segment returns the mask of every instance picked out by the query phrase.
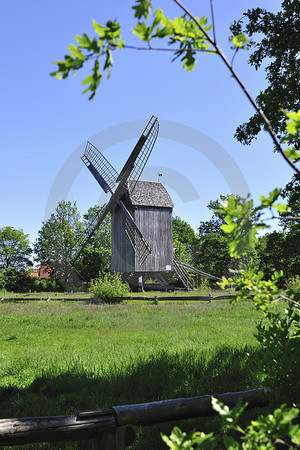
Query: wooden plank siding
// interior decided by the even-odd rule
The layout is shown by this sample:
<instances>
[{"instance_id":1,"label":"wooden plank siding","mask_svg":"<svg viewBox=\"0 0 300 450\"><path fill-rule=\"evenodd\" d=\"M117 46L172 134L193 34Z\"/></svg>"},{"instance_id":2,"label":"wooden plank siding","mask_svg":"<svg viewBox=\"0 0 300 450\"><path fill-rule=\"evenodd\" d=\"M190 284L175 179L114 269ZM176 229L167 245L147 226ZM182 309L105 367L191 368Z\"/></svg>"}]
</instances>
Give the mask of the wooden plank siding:
<instances>
[{"instance_id":1,"label":"wooden plank siding","mask_svg":"<svg viewBox=\"0 0 300 450\"><path fill-rule=\"evenodd\" d=\"M118 272L163 272L173 270L173 255L172 232L172 208L136 207L135 210L130 210L137 225L151 247L152 251L141 266L135 254L133 248L124 228L121 209L117 207L112 217L112 251L111 270Z\"/></svg>"},{"instance_id":2,"label":"wooden plank siding","mask_svg":"<svg viewBox=\"0 0 300 450\"><path fill-rule=\"evenodd\" d=\"M152 249L152 251L143 264L140 266L138 259L135 260L135 270L139 272L164 272L168 270L171 271L173 268L173 255L172 232L172 212L171 208L145 207L137 207L134 213L135 221L141 231Z\"/></svg>"},{"instance_id":3,"label":"wooden plank siding","mask_svg":"<svg viewBox=\"0 0 300 450\"><path fill-rule=\"evenodd\" d=\"M121 199L133 218L137 226L152 249L151 253L147 257L145 261L141 264L137 257L130 241L125 231L121 209L118 205L112 215L112 256L111 271L131 273L136 272L164 272L173 270L173 250L172 227L172 217L173 203L168 193L163 185L158 182L129 180L127 190L124 194ZM130 189L131 183L134 183L134 190Z\"/></svg>"},{"instance_id":4,"label":"wooden plank siding","mask_svg":"<svg viewBox=\"0 0 300 450\"><path fill-rule=\"evenodd\" d=\"M111 225L112 256L111 257L111 270L117 272L135 272L135 255L134 250L130 241L125 231L123 220L123 215L121 210L119 206L117 206L112 216ZM129 212L133 215L133 210Z\"/></svg>"}]
</instances>

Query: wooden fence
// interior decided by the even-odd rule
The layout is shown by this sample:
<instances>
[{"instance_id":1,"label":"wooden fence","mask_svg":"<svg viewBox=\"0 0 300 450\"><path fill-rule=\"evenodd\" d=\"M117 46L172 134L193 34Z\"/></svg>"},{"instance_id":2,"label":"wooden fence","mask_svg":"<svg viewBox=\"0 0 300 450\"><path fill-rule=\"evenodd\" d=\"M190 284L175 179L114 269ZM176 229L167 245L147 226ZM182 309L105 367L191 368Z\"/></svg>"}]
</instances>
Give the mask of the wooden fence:
<instances>
[{"instance_id":1,"label":"wooden fence","mask_svg":"<svg viewBox=\"0 0 300 450\"><path fill-rule=\"evenodd\" d=\"M204 296L180 296L174 295L173 297L169 296L160 296L148 297L144 296L134 297L129 296L127 297L114 297L109 299L109 301L117 303L125 300L129 300L133 301L138 300L148 301L156 303L160 301L202 301L211 302L217 300L231 300L236 298L236 295L224 294L225 295L211 296L212 295ZM53 300L58 301L73 301L94 303L105 302L105 299L85 298L57 298L48 296L40 298L38 297L26 297L4 298L5 297L0 298L0 301L8 302L10 301L14 302L31 301L49 301Z\"/></svg>"},{"instance_id":2,"label":"wooden fence","mask_svg":"<svg viewBox=\"0 0 300 450\"><path fill-rule=\"evenodd\" d=\"M133 443L135 437L133 429L127 425L149 425L166 422L211 415L215 413L211 405L211 395L175 399L139 404L119 406L97 410L79 412L73 415L8 419L0 419L0 445L12 446L40 442L66 441L88 439L93 439L93 449L118 450L125 449L126 445ZM248 408L265 406L270 402L271 390L259 388L259 389L214 395L220 400L231 408L235 405L239 397L248 404Z\"/></svg>"}]
</instances>

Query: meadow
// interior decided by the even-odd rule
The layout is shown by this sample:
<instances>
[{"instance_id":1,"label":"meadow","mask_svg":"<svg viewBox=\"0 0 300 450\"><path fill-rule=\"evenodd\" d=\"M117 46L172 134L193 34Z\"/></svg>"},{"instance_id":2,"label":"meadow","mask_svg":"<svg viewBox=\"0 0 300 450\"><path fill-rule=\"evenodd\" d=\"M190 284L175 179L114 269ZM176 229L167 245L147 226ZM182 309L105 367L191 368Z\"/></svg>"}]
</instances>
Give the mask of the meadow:
<instances>
[{"instance_id":1,"label":"meadow","mask_svg":"<svg viewBox=\"0 0 300 450\"><path fill-rule=\"evenodd\" d=\"M231 305L228 301L198 302L126 302L118 304L96 304L81 302L51 300L30 302L9 301L0 303L0 418L69 414L79 410L100 408L141 402L242 390L261 386L261 375L259 367L260 352L253 335L255 327L261 316L250 301ZM156 449L165 448L160 437L160 431L168 433L174 424L167 423L149 427L136 427L137 439L131 449ZM181 429L197 428L207 431L219 427L218 417L180 422ZM15 448L38 449L84 449L88 447L86 442L27 445Z\"/></svg>"}]
</instances>

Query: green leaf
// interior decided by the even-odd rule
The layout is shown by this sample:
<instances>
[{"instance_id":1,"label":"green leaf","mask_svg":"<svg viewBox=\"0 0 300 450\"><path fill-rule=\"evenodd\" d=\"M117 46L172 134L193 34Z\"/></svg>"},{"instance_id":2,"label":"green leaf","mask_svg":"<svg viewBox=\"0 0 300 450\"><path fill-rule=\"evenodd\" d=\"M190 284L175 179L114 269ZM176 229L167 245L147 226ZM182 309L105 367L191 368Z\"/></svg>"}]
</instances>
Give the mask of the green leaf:
<instances>
[{"instance_id":1,"label":"green leaf","mask_svg":"<svg viewBox=\"0 0 300 450\"><path fill-rule=\"evenodd\" d=\"M80 47L90 49L92 44L92 42L85 32L82 37L81 37L77 35L75 37L76 41L80 44Z\"/></svg>"},{"instance_id":2,"label":"green leaf","mask_svg":"<svg viewBox=\"0 0 300 450\"><path fill-rule=\"evenodd\" d=\"M285 153L288 158L292 161L293 161L300 158L300 150L296 150L295 148L287 148L284 153Z\"/></svg>"},{"instance_id":3,"label":"green leaf","mask_svg":"<svg viewBox=\"0 0 300 450\"><path fill-rule=\"evenodd\" d=\"M134 29L132 29L132 32L137 35L144 41L150 41L151 37L151 31L150 27L147 27L146 23L142 22L144 23L138 23Z\"/></svg>"},{"instance_id":4,"label":"green leaf","mask_svg":"<svg viewBox=\"0 0 300 450\"><path fill-rule=\"evenodd\" d=\"M224 444L226 449L229 450L239 450L240 448L240 446L238 442L236 442L232 436L225 435L224 438Z\"/></svg>"},{"instance_id":5,"label":"green leaf","mask_svg":"<svg viewBox=\"0 0 300 450\"><path fill-rule=\"evenodd\" d=\"M249 41L246 35L240 33L236 35L234 35L229 37L229 41L232 42L233 45L230 47L233 49L240 49L240 48L244 49L248 49L249 47Z\"/></svg>"},{"instance_id":6,"label":"green leaf","mask_svg":"<svg viewBox=\"0 0 300 450\"><path fill-rule=\"evenodd\" d=\"M84 60L85 58L85 57L80 49L73 44L70 44L67 50L72 54L70 55L77 57L79 59Z\"/></svg>"},{"instance_id":7,"label":"green leaf","mask_svg":"<svg viewBox=\"0 0 300 450\"><path fill-rule=\"evenodd\" d=\"M286 116L289 118L286 121L286 130L289 134L294 135L296 135L300 130L300 109L296 112L286 112Z\"/></svg>"},{"instance_id":8,"label":"green leaf","mask_svg":"<svg viewBox=\"0 0 300 450\"><path fill-rule=\"evenodd\" d=\"M101 37L103 37L105 34L105 28L93 19L93 27L97 34Z\"/></svg>"},{"instance_id":9,"label":"green leaf","mask_svg":"<svg viewBox=\"0 0 300 450\"><path fill-rule=\"evenodd\" d=\"M273 205L273 207L279 211L281 213L290 211L290 207L286 204L276 204L278 205Z\"/></svg>"},{"instance_id":10,"label":"green leaf","mask_svg":"<svg viewBox=\"0 0 300 450\"><path fill-rule=\"evenodd\" d=\"M86 84L93 83L94 79L94 76L92 75L90 75L86 77L82 82L82 84Z\"/></svg>"},{"instance_id":11,"label":"green leaf","mask_svg":"<svg viewBox=\"0 0 300 450\"><path fill-rule=\"evenodd\" d=\"M147 20L152 9L151 0L137 0L135 5L131 8L136 11L135 12L134 16L139 19L140 19L143 17Z\"/></svg>"},{"instance_id":12,"label":"green leaf","mask_svg":"<svg viewBox=\"0 0 300 450\"><path fill-rule=\"evenodd\" d=\"M281 190L277 188L271 192L269 193L269 197L262 196L260 197L261 205L263 208L273 206L274 202L277 200L281 193Z\"/></svg>"}]
</instances>

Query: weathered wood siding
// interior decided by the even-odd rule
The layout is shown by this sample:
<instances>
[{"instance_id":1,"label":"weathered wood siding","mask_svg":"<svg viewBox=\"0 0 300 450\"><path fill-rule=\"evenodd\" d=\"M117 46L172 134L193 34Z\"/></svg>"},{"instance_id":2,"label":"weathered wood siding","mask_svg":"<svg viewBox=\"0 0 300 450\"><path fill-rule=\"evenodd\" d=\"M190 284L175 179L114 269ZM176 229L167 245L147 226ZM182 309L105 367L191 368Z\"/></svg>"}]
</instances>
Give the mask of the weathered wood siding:
<instances>
[{"instance_id":1,"label":"weathered wood siding","mask_svg":"<svg viewBox=\"0 0 300 450\"><path fill-rule=\"evenodd\" d=\"M173 252L172 229L172 208L143 207L139 206L134 211L130 211L137 225L153 250L141 266L136 256L130 241L126 234L123 224L122 218L122 214L118 206L112 216L112 255L111 270L119 272L164 272L169 270L173 270Z\"/></svg>"},{"instance_id":2,"label":"weathered wood siding","mask_svg":"<svg viewBox=\"0 0 300 450\"><path fill-rule=\"evenodd\" d=\"M167 270L173 270L173 252L172 229L172 208L144 207L140 207L140 206L135 209L134 215L136 223L151 247L152 251L141 266L136 258L135 262L135 270L145 272L163 272Z\"/></svg>"},{"instance_id":3,"label":"weathered wood siding","mask_svg":"<svg viewBox=\"0 0 300 450\"><path fill-rule=\"evenodd\" d=\"M133 248L124 228L123 221L122 213L118 205L112 215L111 230L112 245L111 268L112 271L121 272L135 272L135 256Z\"/></svg>"}]
</instances>

